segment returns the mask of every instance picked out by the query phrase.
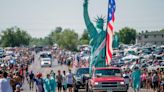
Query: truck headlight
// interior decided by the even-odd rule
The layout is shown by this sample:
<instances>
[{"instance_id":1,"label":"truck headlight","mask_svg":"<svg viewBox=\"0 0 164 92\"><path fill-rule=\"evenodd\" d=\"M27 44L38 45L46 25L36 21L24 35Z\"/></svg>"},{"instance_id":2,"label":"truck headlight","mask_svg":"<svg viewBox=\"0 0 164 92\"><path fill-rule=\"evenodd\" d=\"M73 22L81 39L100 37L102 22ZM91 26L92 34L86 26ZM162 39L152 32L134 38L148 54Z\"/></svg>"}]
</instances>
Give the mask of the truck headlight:
<instances>
[{"instance_id":1,"label":"truck headlight","mask_svg":"<svg viewBox=\"0 0 164 92\"><path fill-rule=\"evenodd\" d=\"M93 84L97 85L100 83L96 82Z\"/></svg>"},{"instance_id":2,"label":"truck headlight","mask_svg":"<svg viewBox=\"0 0 164 92\"><path fill-rule=\"evenodd\" d=\"M121 85L124 85L126 83L124 82L120 82Z\"/></svg>"}]
</instances>

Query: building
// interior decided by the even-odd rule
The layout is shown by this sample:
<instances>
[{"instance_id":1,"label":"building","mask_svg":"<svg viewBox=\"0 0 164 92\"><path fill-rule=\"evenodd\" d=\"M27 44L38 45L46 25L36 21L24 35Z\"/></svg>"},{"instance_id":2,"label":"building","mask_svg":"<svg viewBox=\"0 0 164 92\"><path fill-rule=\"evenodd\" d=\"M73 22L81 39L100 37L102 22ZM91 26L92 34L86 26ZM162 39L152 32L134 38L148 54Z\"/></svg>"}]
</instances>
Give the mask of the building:
<instances>
[{"instance_id":1,"label":"building","mask_svg":"<svg viewBox=\"0 0 164 92\"><path fill-rule=\"evenodd\" d=\"M143 45L147 44L158 45L164 45L164 32L160 31L147 32L146 30L146 32L142 33L144 32L138 34L136 38L136 43L139 44Z\"/></svg>"}]
</instances>

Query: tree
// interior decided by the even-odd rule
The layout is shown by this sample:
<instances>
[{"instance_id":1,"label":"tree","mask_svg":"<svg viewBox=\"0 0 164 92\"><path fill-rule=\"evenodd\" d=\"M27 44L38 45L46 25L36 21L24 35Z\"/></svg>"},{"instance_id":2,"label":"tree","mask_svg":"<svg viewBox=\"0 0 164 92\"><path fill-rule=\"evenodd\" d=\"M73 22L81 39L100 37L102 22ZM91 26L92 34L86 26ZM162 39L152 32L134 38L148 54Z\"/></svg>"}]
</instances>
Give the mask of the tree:
<instances>
[{"instance_id":1,"label":"tree","mask_svg":"<svg viewBox=\"0 0 164 92\"><path fill-rule=\"evenodd\" d=\"M55 32L58 33L62 32L62 27L56 27Z\"/></svg>"},{"instance_id":2,"label":"tree","mask_svg":"<svg viewBox=\"0 0 164 92\"><path fill-rule=\"evenodd\" d=\"M121 29L119 32L119 36L122 43L127 44L134 44L135 43L136 35L136 30L132 28L124 27L126 28Z\"/></svg>"},{"instance_id":3,"label":"tree","mask_svg":"<svg viewBox=\"0 0 164 92\"><path fill-rule=\"evenodd\" d=\"M60 27L56 27L56 29L51 32L48 37L49 37L49 38L53 44L55 43L59 43L57 42L59 41L62 30L62 28Z\"/></svg>"},{"instance_id":4,"label":"tree","mask_svg":"<svg viewBox=\"0 0 164 92\"><path fill-rule=\"evenodd\" d=\"M68 50L76 50L78 43L78 34L73 31L75 30L65 29L63 32L62 31L58 40L58 43L57 43L59 46Z\"/></svg>"},{"instance_id":5,"label":"tree","mask_svg":"<svg viewBox=\"0 0 164 92\"><path fill-rule=\"evenodd\" d=\"M44 40L43 42L43 38L32 38L30 41L30 46L35 46L33 45L37 46L41 46L45 45Z\"/></svg>"},{"instance_id":6,"label":"tree","mask_svg":"<svg viewBox=\"0 0 164 92\"><path fill-rule=\"evenodd\" d=\"M89 44L90 39L88 35L88 31L85 29L83 33L81 38L80 39L80 44Z\"/></svg>"},{"instance_id":7,"label":"tree","mask_svg":"<svg viewBox=\"0 0 164 92\"><path fill-rule=\"evenodd\" d=\"M17 27L12 27L10 28L5 29L7 30L2 31L1 36L1 45L4 47L12 47L25 45L29 45L29 40L30 42L31 37L27 32Z\"/></svg>"},{"instance_id":8,"label":"tree","mask_svg":"<svg viewBox=\"0 0 164 92\"><path fill-rule=\"evenodd\" d=\"M164 29L159 30L162 32L164 32Z\"/></svg>"}]
</instances>

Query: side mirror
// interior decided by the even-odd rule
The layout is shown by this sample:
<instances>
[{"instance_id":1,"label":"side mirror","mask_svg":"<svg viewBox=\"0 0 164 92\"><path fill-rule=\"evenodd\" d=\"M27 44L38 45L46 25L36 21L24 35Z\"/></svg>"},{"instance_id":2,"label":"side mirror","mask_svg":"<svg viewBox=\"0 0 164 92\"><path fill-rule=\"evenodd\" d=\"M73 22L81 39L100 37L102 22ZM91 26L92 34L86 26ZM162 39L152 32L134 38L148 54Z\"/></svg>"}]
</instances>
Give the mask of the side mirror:
<instances>
[{"instance_id":1,"label":"side mirror","mask_svg":"<svg viewBox=\"0 0 164 92\"><path fill-rule=\"evenodd\" d=\"M96 77L101 77L103 75L101 74L96 74Z\"/></svg>"}]
</instances>

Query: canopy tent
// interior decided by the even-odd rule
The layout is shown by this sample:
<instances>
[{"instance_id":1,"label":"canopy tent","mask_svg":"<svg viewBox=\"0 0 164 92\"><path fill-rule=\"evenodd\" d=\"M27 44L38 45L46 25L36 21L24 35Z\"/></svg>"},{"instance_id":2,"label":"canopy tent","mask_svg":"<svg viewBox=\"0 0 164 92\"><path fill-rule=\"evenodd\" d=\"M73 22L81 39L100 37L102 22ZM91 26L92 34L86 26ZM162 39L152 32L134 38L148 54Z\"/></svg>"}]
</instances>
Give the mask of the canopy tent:
<instances>
[{"instance_id":1,"label":"canopy tent","mask_svg":"<svg viewBox=\"0 0 164 92\"><path fill-rule=\"evenodd\" d=\"M123 57L122 60L128 60L135 59L139 59L139 57L134 55L130 55Z\"/></svg>"},{"instance_id":2,"label":"canopy tent","mask_svg":"<svg viewBox=\"0 0 164 92\"><path fill-rule=\"evenodd\" d=\"M127 48L129 49L125 49L124 51L126 55L136 55L137 49L138 48Z\"/></svg>"}]
</instances>

